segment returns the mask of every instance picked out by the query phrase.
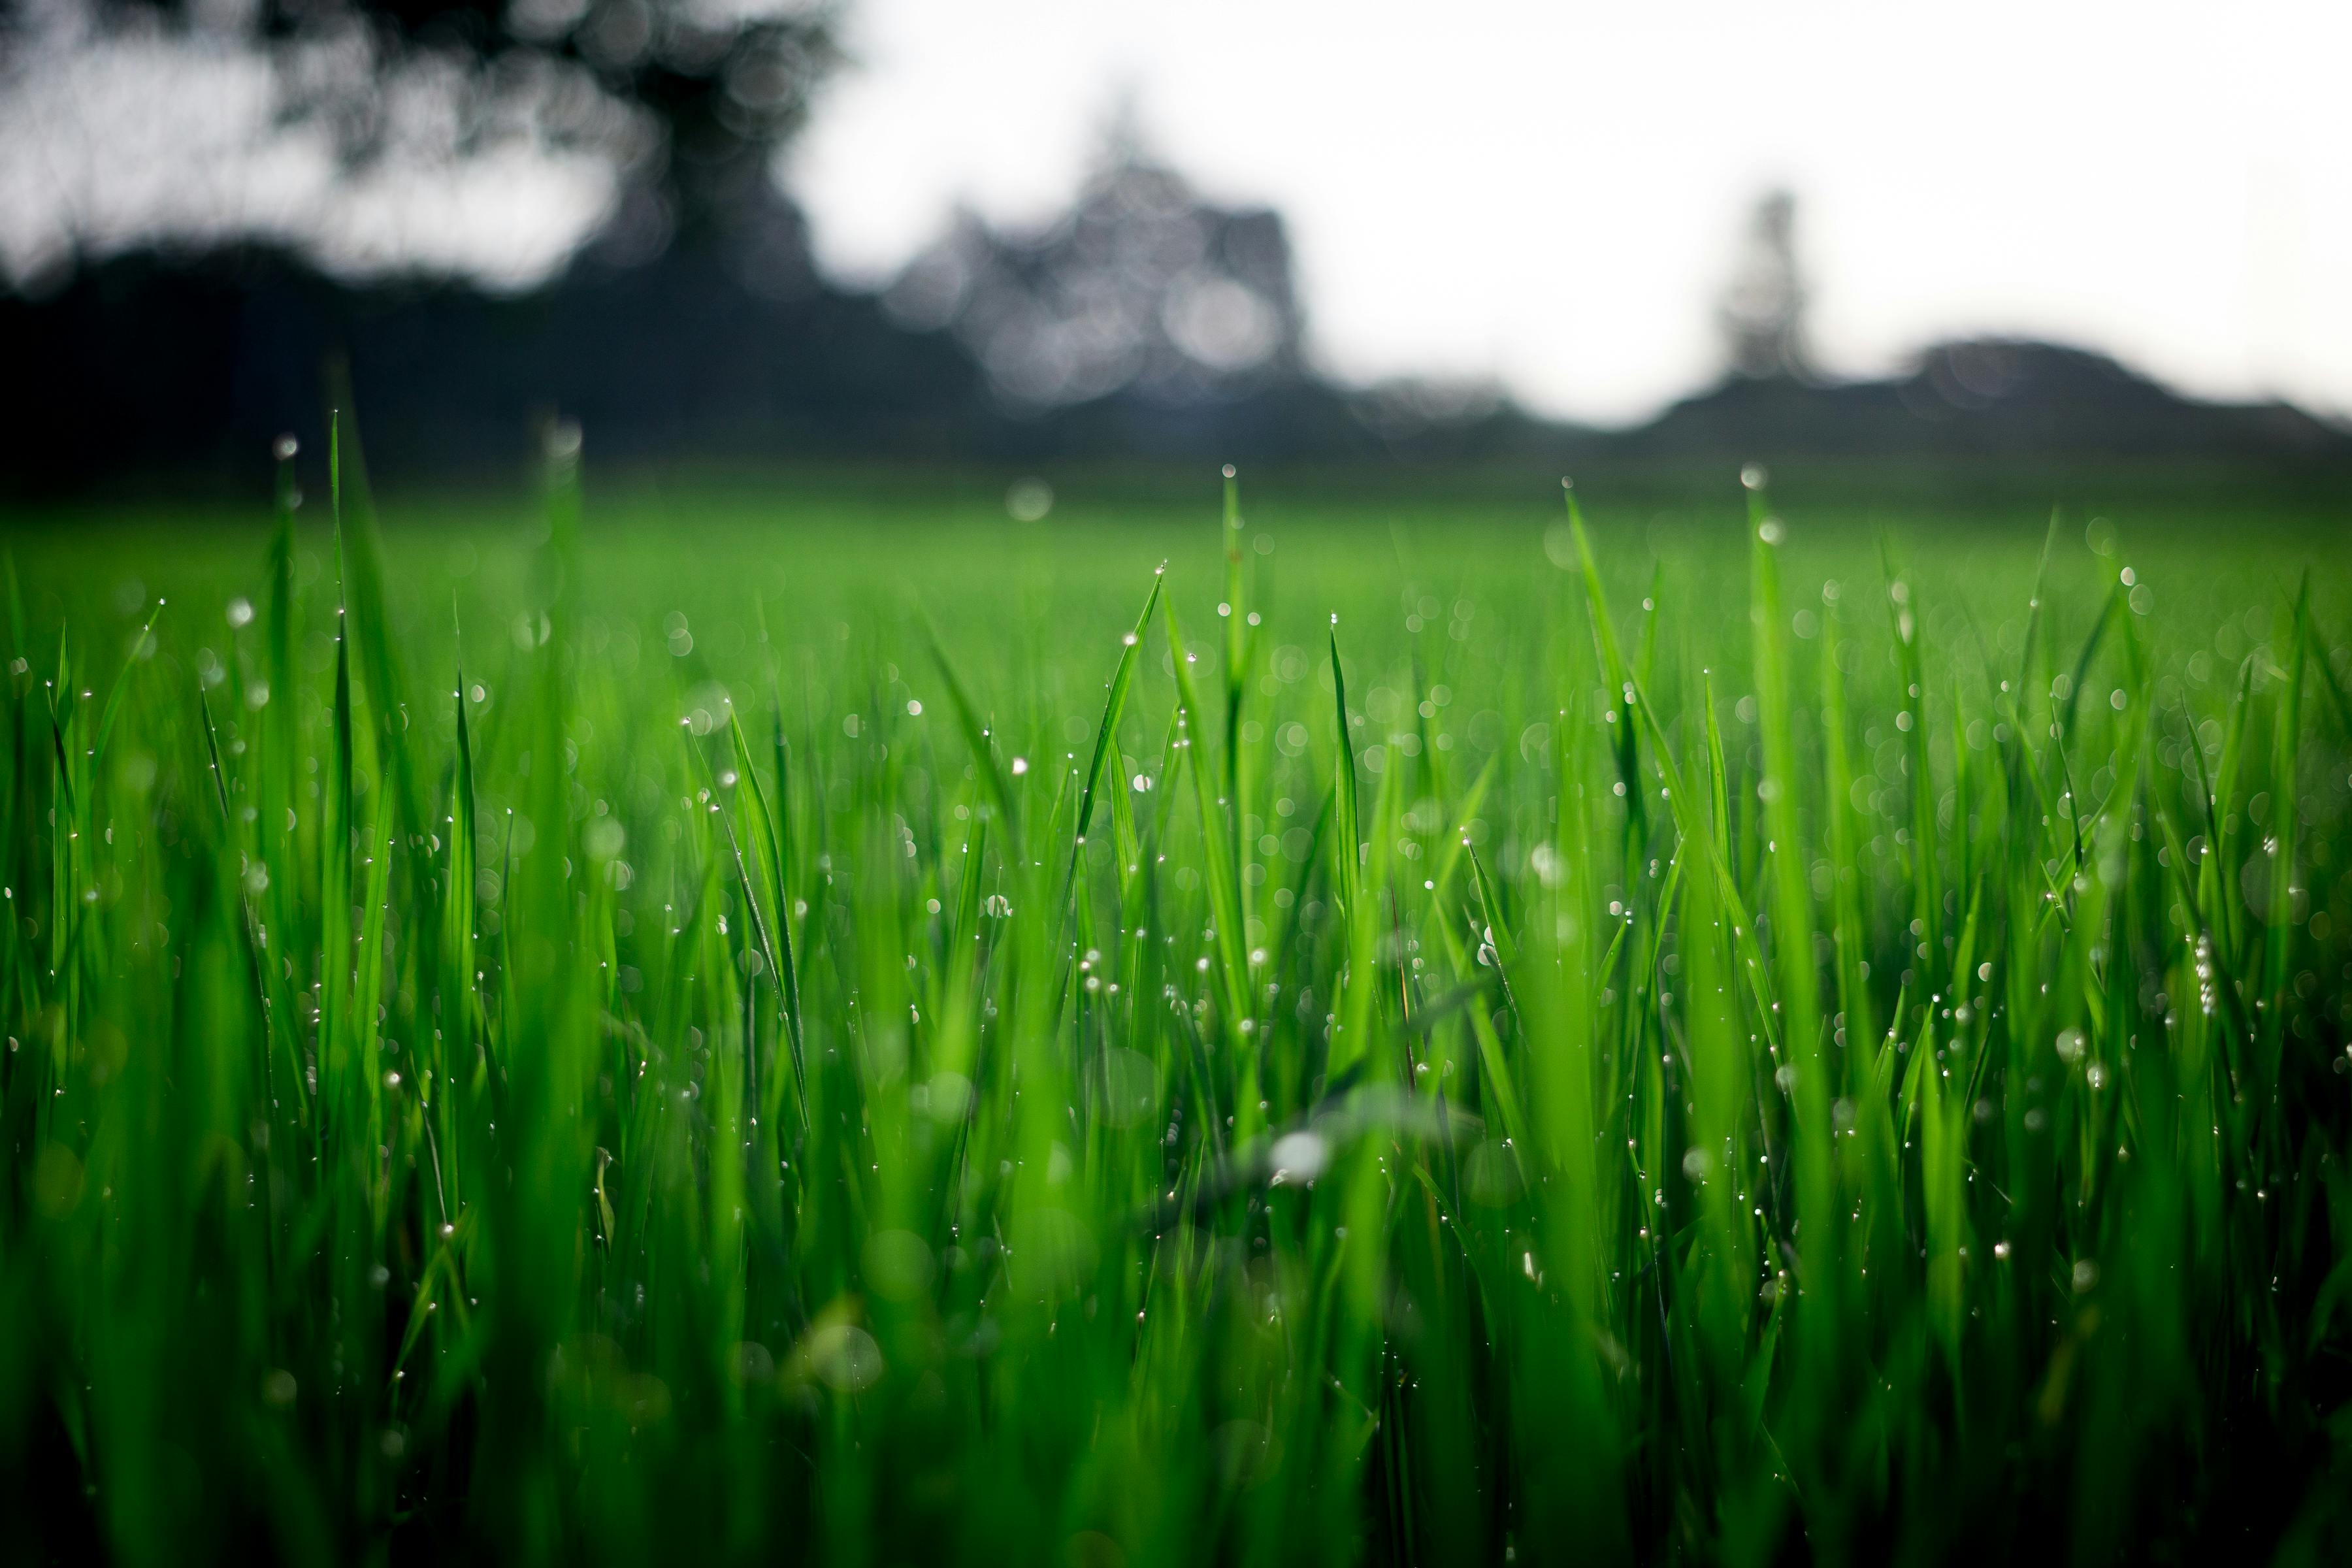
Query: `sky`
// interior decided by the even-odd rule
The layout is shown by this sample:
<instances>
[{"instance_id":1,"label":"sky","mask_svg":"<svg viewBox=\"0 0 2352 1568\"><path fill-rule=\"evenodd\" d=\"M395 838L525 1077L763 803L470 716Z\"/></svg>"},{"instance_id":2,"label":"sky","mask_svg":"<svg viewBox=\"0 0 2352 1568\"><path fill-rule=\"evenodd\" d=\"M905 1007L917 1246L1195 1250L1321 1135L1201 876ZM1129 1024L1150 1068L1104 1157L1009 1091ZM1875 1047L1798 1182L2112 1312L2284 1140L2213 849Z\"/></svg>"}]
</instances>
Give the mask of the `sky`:
<instances>
[{"instance_id":1,"label":"sky","mask_svg":"<svg viewBox=\"0 0 2352 1568\"><path fill-rule=\"evenodd\" d=\"M1710 313L1753 200L1774 184L1795 191L1818 358L1838 374L1881 374L1934 341L1971 334L2030 335L2097 347L2190 392L2220 397L2284 395L2326 413L2352 414L2352 5L2268 0L2195 6L2095 0L1970 0L1967 5L1525 0L856 0L847 24L855 66L828 86L811 133L790 154L786 180L810 210L821 262L844 279L882 280L936 234L958 201L1006 222L1045 217L1068 200L1114 105L1129 101L1155 148L1217 200L1275 205L1290 223L1318 363L1351 383L1408 374L1497 380L1538 412L1605 423L1633 422L1708 383L1721 363Z\"/></svg>"}]
</instances>

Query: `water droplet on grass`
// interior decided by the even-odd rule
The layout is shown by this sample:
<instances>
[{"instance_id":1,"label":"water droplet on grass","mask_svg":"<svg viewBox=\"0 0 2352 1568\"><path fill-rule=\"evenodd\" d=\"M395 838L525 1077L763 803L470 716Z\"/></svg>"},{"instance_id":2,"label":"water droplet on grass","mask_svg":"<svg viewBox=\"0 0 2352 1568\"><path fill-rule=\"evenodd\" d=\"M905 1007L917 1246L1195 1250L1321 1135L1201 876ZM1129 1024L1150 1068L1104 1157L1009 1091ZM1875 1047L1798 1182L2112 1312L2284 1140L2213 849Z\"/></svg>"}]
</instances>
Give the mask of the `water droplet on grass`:
<instances>
[{"instance_id":1,"label":"water droplet on grass","mask_svg":"<svg viewBox=\"0 0 2352 1568\"><path fill-rule=\"evenodd\" d=\"M1287 1134L1276 1142L1271 1152L1272 1179L1277 1185L1286 1183L1311 1183L1328 1166L1329 1146L1323 1137L1312 1131L1297 1131Z\"/></svg>"}]
</instances>

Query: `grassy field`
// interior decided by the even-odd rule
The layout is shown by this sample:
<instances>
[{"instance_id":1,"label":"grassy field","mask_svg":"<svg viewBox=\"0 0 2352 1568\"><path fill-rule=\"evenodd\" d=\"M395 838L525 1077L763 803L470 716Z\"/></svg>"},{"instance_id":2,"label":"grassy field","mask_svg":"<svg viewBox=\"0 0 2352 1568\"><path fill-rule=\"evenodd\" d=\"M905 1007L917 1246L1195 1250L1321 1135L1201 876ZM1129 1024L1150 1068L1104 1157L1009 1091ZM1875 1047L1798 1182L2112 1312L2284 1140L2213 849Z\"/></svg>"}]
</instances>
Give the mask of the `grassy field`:
<instances>
[{"instance_id":1,"label":"grassy field","mask_svg":"<svg viewBox=\"0 0 2352 1568\"><path fill-rule=\"evenodd\" d=\"M11 530L0 967L0 1539L11 1559L992 1563L2337 1561L2352 1551L2352 571L2336 514L2221 503L2129 511L1772 505L1762 484L1667 507L1545 496L1286 492L1087 500L1015 523L996 488L635 487L583 500L574 455L553 456L543 499L386 504L310 451L289 461L278 519L201 510L20 517Z\"/></svg>"}]
</instances>

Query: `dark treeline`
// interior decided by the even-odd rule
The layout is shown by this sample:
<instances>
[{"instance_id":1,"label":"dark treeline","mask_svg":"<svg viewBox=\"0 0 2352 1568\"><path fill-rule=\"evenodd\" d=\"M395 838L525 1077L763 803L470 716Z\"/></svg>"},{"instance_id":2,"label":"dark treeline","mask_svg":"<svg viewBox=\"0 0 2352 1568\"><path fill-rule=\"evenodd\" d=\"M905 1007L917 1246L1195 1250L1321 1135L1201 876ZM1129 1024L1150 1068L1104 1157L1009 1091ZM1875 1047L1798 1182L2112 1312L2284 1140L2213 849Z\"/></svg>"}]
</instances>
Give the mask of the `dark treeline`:
<instances>
[{"instance_id":1,"label":"dark treeline","mask_svg":"<svg viewBox=\"0 0 2352 1568\"><path fill-rule=\"evenodd\" d=\"M1130 142L1115 144L1066 215L1034 232L1003 234L964 214L885 290L860 293L830 284L814 268L798 215L778 197L762 202L768 221L678 236L648 258L614 262L609 245L590 246L548 287L504 297L449 279L344 282L287 250L246 247L188 256L142 250L84 265L44 299L0 295L0 335L13 369L0 383L0 482L19 492L69 492L161 479L247 482L277 434L316 435L341 367L365 417L372 458L387 472L444 478L513 472L557 417L582 425L601 460L1042 462L1057 458L1369 460L1391 450L1438 456L1552 453L1584 437L1517 414L1492 393L1411 386L1344 393L1307 367L1288 239L1277 214L1216 207Z\"/></svg>"},{"instance_id":2,"label":"dark treeline","mask_svg":"<svg viewBox=\"0 0 2352 1568\"><path fill-rule=\"evenodd\" d=\"M1124 110L1066 213L1035 227L1007 232L963 212L887 287L856 292L824 278L773 170L841 59L832 0L711 9L683 0L271 0L233 15L183 0L0 0L0 105L83 58L170 47L192 68L243 58L267 67L272 98L257 145L294 132L327 134L347 175L392 167L446 181L501 149L543 158L591 152L612 174L614 196L566 264L530 291L500 295L451 277L336 271L325 210L288 229L241 227L219 212L183 232L162 204L148 228L81 230L71 201L48 260L0 281L0 492L20 496L263 483L277 435L317 436L343 367L377 467L390 475L463 480L520 472L551 420L577 421L600 462L1024 464L1285 461L1382 473L1384 461L1547 470L1813 459L1969 468L2183 464L2338 481L2352 471L2352 435L2282 405L2223 407L2189 402L2096 354L2024 342L1945 344L1892 380L1836 384L1809 347L1793 195L1765 196L1717 310L1725 378L1639 429L1604 433L1537 419L1494 385L1418 383L1342 388L1317 372L1286 223L1276 211L1215 203L1151 153Z\"/></svg>"},{"instance_id":3,"label":"dark treeline","mask_svg":"<svg viewBox=\"0 0 2352 1568\"><path fill-rule=\"evenodd\" d=\"M2321 479L2352 470L2352 439L2287 405L2226 406L2191 402L2094 353L2031 343L1947 344L1898 380L1834 384L1734 376L1633 430L1606 433L1539 421L1497 397L1405 384L1351 393L1298 368L1234 385L1220 377L1175 395L1130 384L1074 403L1034 406L1006 396L969 344L948 326L910 331L876 297L807 281L786 295L752 289L707 256L679 248L642 268L578 271L539 293L502 299L449 283L353 287L278 252L239 250L188 260L142 252L85 268L49 299L0 298L0 488L24 497L206 481L245 489L259 480L272 437L322 430L331 364L346 362L378 467L407 478L495 478L520 471L550 419L579 421L601 460L925 461L986 465L1087 459L1471 463L1561 468L1602 461L1677 464L1814 458L2017 463L2187 460Z\"/></svg>"},{"instance_id":4,"label":"dark treeline","mask_svg":"<svg viewBox=\"0 0 2352 1568\"><path fill-rule=\"evenodd\" d=\"M286 250L244 247L185 256L144 249L83 265L43 297L0 296L0 489L22 498L204 484L240 490L258 484L277 435L318 436L342 371L364 416L371 458L386 475L432 480L497 479L520 473L552 420L578 422L601 463L927 463L986 467L1077 461L1466 466L1557 471L1597 466L1721 468L1752 459L2016 470L2105 462L2249 473L2340 489L2352 475L2352 435L2287 405L2199 404L2088 351L2017 341L1941 344L1893 380L1836 383L1819 375L1794 348L1775 349L1636 429L1605 432L1539 420L1493 388L1415 383L1344 389L1318 375L1307 353L1287 237L1276 213L1219 208L1130 145L1114 149L1062 218L1032 233L1001 234L968 214L880 292L845 290L814 268L798 216L778 198L766 223L709 242L685 234L649 258L621 264L592 247L545 288L504 297L450 280L344 282Z\"/></svg>"}]
</instances>

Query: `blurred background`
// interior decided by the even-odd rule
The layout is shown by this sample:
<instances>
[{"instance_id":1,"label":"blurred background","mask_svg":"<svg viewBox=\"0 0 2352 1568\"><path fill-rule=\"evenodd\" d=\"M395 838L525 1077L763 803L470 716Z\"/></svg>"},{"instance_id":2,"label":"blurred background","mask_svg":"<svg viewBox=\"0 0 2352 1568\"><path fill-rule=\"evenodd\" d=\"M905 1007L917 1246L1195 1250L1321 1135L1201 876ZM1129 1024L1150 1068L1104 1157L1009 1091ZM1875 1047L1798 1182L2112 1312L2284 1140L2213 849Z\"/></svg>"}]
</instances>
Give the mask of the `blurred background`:
<instances>
[{"instance_id":1,"label":"blurred background","mask_svg":"<svg viewBox=\"0 0 2352 1568\"><path fill-rule=\"evenodd\" d=\"M1749 459L1940 483L2092 471L2352 493L2352 94L2337 80L2352 43L2344 6L2273 0L2221 7L1987 1L1960 7L1696 1L1634 7L1487 1L1449 7L1349 0L0 0L0 489L54 497L195 484L258 490L277 433L318 434L331 400L354 399L378 472L449 481L520 474L551 421L578 421L596 462L660 470L924 465L1010 476L1238 460L1347 471L1708 473Z\"/></svg>"}]
</instances>

